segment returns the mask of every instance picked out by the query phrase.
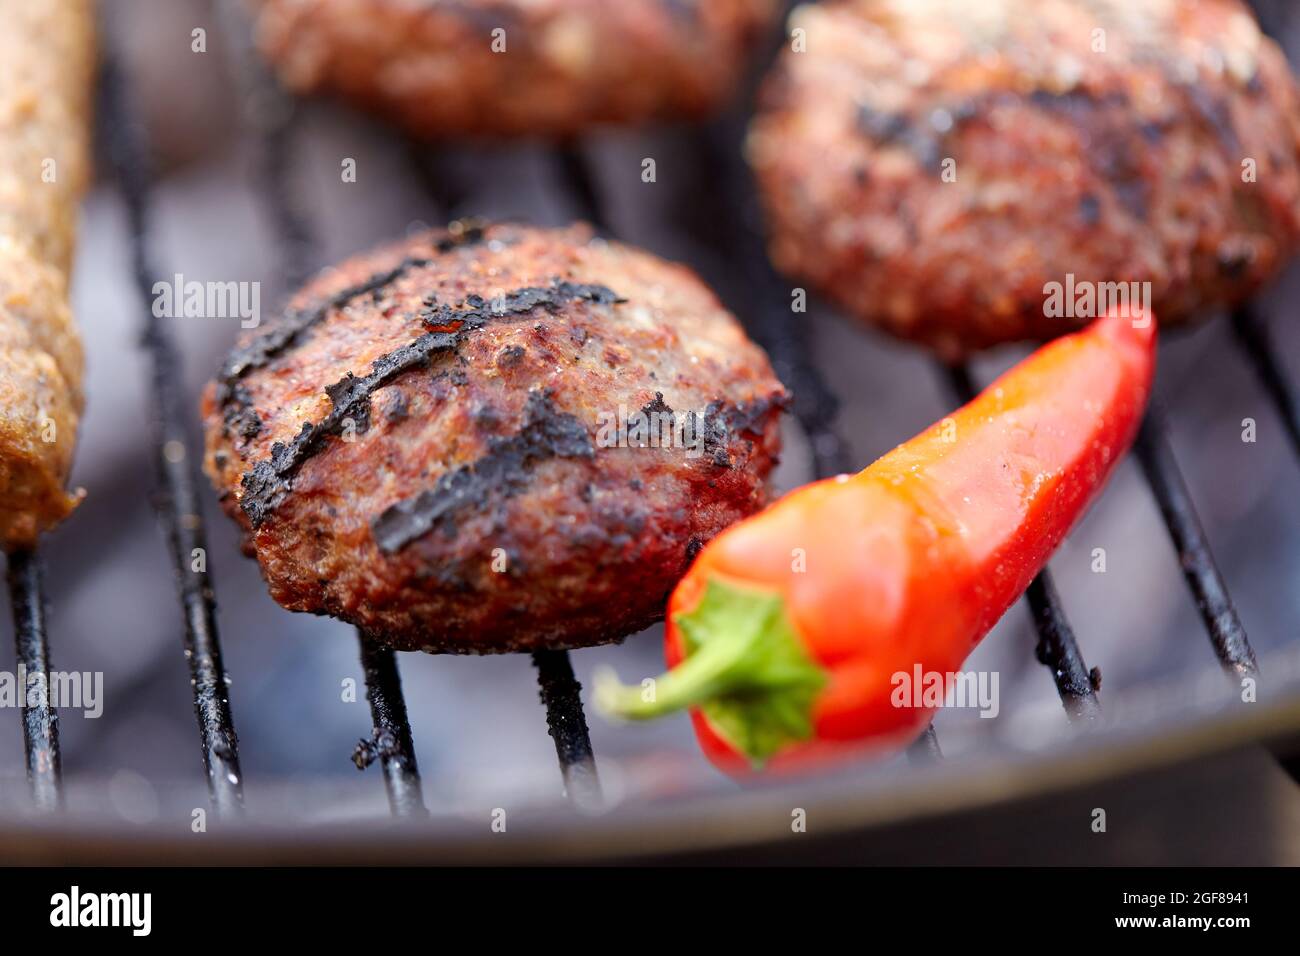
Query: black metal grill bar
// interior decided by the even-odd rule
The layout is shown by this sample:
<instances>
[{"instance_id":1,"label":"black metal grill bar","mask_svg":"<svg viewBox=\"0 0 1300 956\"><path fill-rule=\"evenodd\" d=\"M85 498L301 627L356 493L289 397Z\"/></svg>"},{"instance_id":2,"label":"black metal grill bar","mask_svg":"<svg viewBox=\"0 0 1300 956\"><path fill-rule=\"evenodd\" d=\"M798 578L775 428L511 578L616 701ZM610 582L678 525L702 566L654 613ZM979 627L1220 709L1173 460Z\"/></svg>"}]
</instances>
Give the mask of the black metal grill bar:
<instances>
[{"instance_id":1,"label":"black metal grill bar","mask_svg":"<svg viewBox=\"0 0 1300 956\"><path fill-rule=\"evenodd\" d=\"M310 276L317 248L313 223L299 202L289 174L298 127L298 115L295 102L258 63L245 56L241 72L247 83L254 128L258 138L260 183L277 242L281 279L290 294ZM421 782L413 748L413 738L394 652L358 630L359 651L372 718L372 738L358 749L357 766L363 770L378 754L391 811L397 816L425 815Z\"/></svg>"},{"instance_id":2,"label":"black metal grill bar","mask_svg":"<svg viewBox=\"0 0 1300 956\"><path fill-rule=\"evenodd\" d=\"M207 567L207 548L195 484L194 462L183 423L180 359L167 328L148 306L155 272L148 258L147 242L151 176L145 135L131 109L125 82L112 58L105 54L99 85L101 134L127 210L134 277L145 316L142 343L151 360L150 386L153 451L158 480L153 502L163 524L176 577L185 621L184 647L189 669L211 800L218 813L236 813L243 809L242 779L215 614L213 586Z\"/></svg>"},{"instance_id":3,"label":"black metal grill bar","mask_svg":"<svg viewBox=\"0 0 1300 956\"><path fill-rule=\"evenodd\" d=\"M1074 634L1062 607L1050 569L1044 569L1031 582L1026 592L1026 599L1039 636L1035 659L1050 669L1064 707L1070 719L1093 719L1101 715L1097 692L1101 673L1096 669L1089 670L1083 659Z\"/></svg>"},{"instance_id":4,"label":"black metal grill bar","mask_svg":"<svg viewBox=\"0 0 1300 956\"><path fill-rule=\"evenodd\" d=\"M394 815L405 817L426 815L421 783L413 745L413 741L394 651L378 642L359 634L360 653L374 729L369 751L380 758L390 808ZM365 767L365 761L359 761L358 766Z\"/></svg>"},{"instance_id":5,"label":"black metal grill bar","mask_svg":"<svg viewBox=\"0 0 1300 956\"><path fill-rule=\"evenodd\" d=\"M26 681L19 681L19 692L22 696L22 719L28 779L35 805L42 810L60 809L63 803L57 712L51 707L48 650L42 562L34 551L21 550L8 554L7 577L15 627L15 640L18 665L26 675L41 674L46 692L46 703L29 706Z\"/></svg>"},{"instance_id":6,"label":"black metal grill bar","mask_svg":"<svg viewBox=\"0 0 1300 956\"><path fill-rule=\"evenodd\" d=\"M807 313L795 313L792 308L792 289L777 273L769 261L762 237L756 187L740 152L742 132L724 123L700 136L701 168L718 170L716 180L700 187L716 206L716 222L723 231L720 241L729 252L728 261L740 273L734 286L739 308L732 307L770 358L776 375L794 393L791 411L810 443L814 477L821 479L855 470L848 445L836 426L840 403L821 373L812 350L813 337Z\"/></svg>"},{"instance_id":7,"label":"black metal grill bar","mask_svg":"<svg viewBox=\"0 0 1300 956\"><path fill-rule=\"evenodd\" d=\"M1138 434L1135 448L1172 540L1184 574L1219 660L1229 673L1240 676L1257 673L1256 658L1214 559L1206 536L1168 441L1163 411L1153 402Z\"/></svg>"},{"instance_id":8,"label":"black metal grill bar","mask_svg":"<svg viewBox=\"0 0 1300 956\"><path fill-rule=\"evenodd\" d=\"M1050 570L1045 567L1031 582L1026 592L1026 598L1038 635L1036 658L1051 671L1063 706L1070 720L1091 720L1100 716L1100 706L1095 686L1099 681L1098 673L1089 671L1060 601ZM940 366L952 391L963 404L974 399L977 390L969 369L965 364Z\"/></svg>"},{"instance_id":9,"label":"black metal grill bar","mask_svg":"<svg viewBox=\"0 0 1300 956\"><path fill-rule=\"evenodd\" d=\"M277 108L288 111L261 126L260 170L267 201L266 205L275 229L280 266L279 272L284 286L291 295L311 276L316 256L316 244L313 228L306 214L295 200L297 196L289 177L290 158L298 127L296 109L290 101Z\"/></svg>"},{"instance_id":10,"label":"black metal grill bar","mask_svg":"<svg viewBox=\"0 0 1300 956\"><path fill-rule=\"evenodd\" d=\"M548 732L553 739L567 795L576 807L595 808L601 804L602 793L585 716L580 696L581 686L575 677L567 651L535 651L532 656L538 676L540 698L546 709Z\"/></svg>"},{"instance_id":11,"label":"black metal grill bar","mask_svg":"<svg viewBox=\"0 0 1300 956\"><path fill-rule=\"evenodd\" d=\"M1253 364L1266 392L1274 404L1288 434L1294 452L1300 455L1300 401L1294 385L1283 370L1274 348L1264 318L1256 308L1248 305L1233 311L1232 324L1242 348Z\"/></svg>"},{"instance_id":12,"label":"black metal grill bar","mask_svg":"<svg viewBox=\"0 0 1300 956\"><path fill-rule=\"evenodd\" d=\"M611 234L612 230L604 212L604 206L587 160L579 143L568 142L556 149L556 158L561 179L567 190L574 200L574 205L580 215L593 225L600 233Z\"/></svg>"}]
</instances>

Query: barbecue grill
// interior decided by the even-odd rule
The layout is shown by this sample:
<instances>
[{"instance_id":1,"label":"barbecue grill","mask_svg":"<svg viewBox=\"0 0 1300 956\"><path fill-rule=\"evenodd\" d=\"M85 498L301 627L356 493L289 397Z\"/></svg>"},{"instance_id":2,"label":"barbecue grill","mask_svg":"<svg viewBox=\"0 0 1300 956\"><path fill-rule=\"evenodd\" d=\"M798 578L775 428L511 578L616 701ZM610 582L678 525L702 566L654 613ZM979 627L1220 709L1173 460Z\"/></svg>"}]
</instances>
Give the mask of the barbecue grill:
<instances>
[{"instance_id":1,"label":"barbecue grill","mask_svg":"<svg viewBox=\"0 0 1300 956\"><path fill-rule=\"evenodd\" d=\"M155 193L148 138L122 54L106 29L99 112L102 171L118 192L126 213L132 306L142 317L157 508L183 614L183 639L206 779L206 801L184 782L149 787L166 809L211 807L207 839L193 839L190 813L175 827L122 825L121 800L66 807L57 712L41 706L21 709L29 801L9 788L0 809L0 839L12 858L26 860L571 860L621 858L909 860L908 847L959 824L972 833L998 832L1014 851L1034 854L1035 835L1007 838L1016 809L1058 828L1066 806L1127 806L1134 792L1155 793L1160 807L1190 787L1183 814L1204 812L1207 801L1232 799L1239 814L1294 800L1271 761L1300 781L1300 632L1269 640L1261 667L1229 592L1234 567L1221 571L1169 435L1184 409L1153 405L1136 442L1135 458L1165 526L1211 654L1158 680L1102 689L1089 633L1076 634L1062 604L1072 585L1043 572L1025 594L1040 663L1048 669L1070 723L1057 724L1035 707L955 727L957 747L947 748L933 726L902 758L739 789L703 771L693 753L607 762L594 752L570 653L558 650L532 654L537 686L559 765L555 799L508 802L508 838L492 832L490 817L438 802L447 784L426 795L414 748L422 728L409 720L396 653L361 639L358 652L372 724L350 755L359 769L377 764L393 819L357 807L352 786L302 783L289 770L246 804L238 734L254 739L263 728L236 720L245 702L226 677L214 581L207 570L192 570L198 552L220 567L234 560L208 546L194 433L195 399L183 376L175 328L149 309L153 283L171 274L156 265ZM861 464L841 430L847 419L816 355L818 326L789 311L791 284L774 274L763 251L753 188L738 151L746 117L740 109L700 129L675 135L693 181L681 218L711 257L694 262L769 355L795 396L792 458L805 477L833 475ZM246 50L245 25L224 10L243 98L258 105L242 132L258 157L249 187L274 234L281 286L287 291L320 266L320 227L294 176L310 143L303 108L276 87ZM492 211L494 183L477 161L485 152L405 145L407 178L424 192L423 214L448 220ZM610 200L610 143L574 142L532 151L553 173L550 200L619 239L621 216ZM1235 339L1293 452L1300 456L1300 405L1262 299L1230 317ZM50 671L42 557L20 552L7 561L18 660L29 673ZM982 368L934 366L934 377L954 403L974 394ZM1285 851L1237 831L1237 850L1262 861ZM1244 776L1257 791L1227 794L1217 782L1221 770ZM1245 676L1261 681L1258 702L1242 703L1239 682ZM791 814L805 811L810 833L792 836ZM494 704L486 699L465 721L488 721ZM1068 859L1125 859L1075 848ZM880 348L854 332L854 348ZM635 147L636 133L613 144ZM76 517L63 534L76 536Z\"/></svg>"}]
</instances>

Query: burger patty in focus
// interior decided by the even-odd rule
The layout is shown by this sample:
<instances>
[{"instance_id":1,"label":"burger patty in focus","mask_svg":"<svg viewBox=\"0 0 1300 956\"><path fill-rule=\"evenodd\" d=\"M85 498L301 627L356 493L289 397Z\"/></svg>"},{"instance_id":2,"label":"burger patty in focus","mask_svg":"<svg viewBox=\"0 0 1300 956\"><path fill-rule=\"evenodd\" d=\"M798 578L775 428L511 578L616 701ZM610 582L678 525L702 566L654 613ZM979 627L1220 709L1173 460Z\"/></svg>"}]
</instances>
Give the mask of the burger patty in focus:
<instances>
[{"instance_id":1,"label":"burger patty in focus","mask_svg":"<svg viewBox=\"0 0 1300 956\"><path fill-rule=\"evenodd\" d=\"M389 116L414 136L428 138L458 134L567 134L598 124L695 117L711 112L732 93L754 40L775 15L775 0L458 0L433 4L419 0L256 0L258 44L288 86L299 92L333 92Z\"/></svg>"},{"instance_id":2,"label":"burger patty in focus","mask_svg":"<svg viewBox=\"0 0 1300 956\"><path fill-rule=\"evenodd\" d=\"M1300 236L1300 121L1295 84L1282 55L1238 0L845 0L796 9L790 25L803 31L804 53L787 49L765 86L747 146L766 203L772 258L781 269L814 285L854 315L953 356L1007 340L1048 338L1087 323L1087 289L1063 316L1049 299L1049 282L1075 290L1104 282L1147 282L1155 312L1166 325L1245 299L1278 270Z\"/></svg>"},{"instance_id":3,"label":"burger patty in focus","mask_svg":"<svg viewBox=\"0 0 1300 956\"><path fill-rule=\"evenodd\" d=\"M668 593L704 542L766 503L766 480L779 452L779 415L787 396L762 352L689 269L593 236L585 225L558 230L460 224L347 260L307 284L278 323L243 339L205 392L206 468L228 513L244 527L246 551L257 557L274 599L289 609L335 615L398 648L477 653L581 646L617 640L661 618Z\"/></svg>"}]
</instances>

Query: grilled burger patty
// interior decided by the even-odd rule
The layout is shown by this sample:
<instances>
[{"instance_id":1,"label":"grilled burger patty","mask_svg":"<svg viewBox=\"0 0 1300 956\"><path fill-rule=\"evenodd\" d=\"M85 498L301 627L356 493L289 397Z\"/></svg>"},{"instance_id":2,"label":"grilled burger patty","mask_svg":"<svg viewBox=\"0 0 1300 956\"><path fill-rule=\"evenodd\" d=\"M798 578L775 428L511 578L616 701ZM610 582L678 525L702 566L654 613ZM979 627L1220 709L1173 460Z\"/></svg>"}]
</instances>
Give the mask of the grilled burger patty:
<instances>
[{"instance_id":1,"label":"grilled burger patty","mask_svg":"<svg viewBox=\"0 0 1300 956\"><path fill-rule=\"evenodd\" d=\"M14 0L0 0L0 213L0 549L30 547L40 533L66 516L78 501L65 490L82 406L82 345L68 304L68 287L78 202L89 176L90 99L94 61L93 10L86 0L36 4Z\"/></svg>"},{"instance_id":2,"label":"grilled burger patty","mask_svg":"<svg viewBox=\"0 0 1300 956\"><path fill-rule=\"evenodd\" d=\"M766 201L772 258L784 271L812 283L856 316L954 355L1002 341L1053 336L1086 323L1088 315L1049 316L1044 307L1048 282L1148 281L1155 312L1166 325L1248 297L1293 252L1300 227L1297 94L1283 56L1237 0L850 0L798 8L790 24L804 32L805 53L787 49L765 85L747 149Z\"/></svg>"},{"instance_id":3,"label":"grilled burger patty","mask_svg":"<svg viewBox=\"0 0 1300 956\"><path fill-rule=\"evenodd\" d=\"M414 136L431 137L453 134L559 134L575 132L595 124L697 116L713 110L732 92L753 39L775 14L775 0L457 0L435 3L424 0L256 0L258 43L288 86L300 92L335 92L390 116Z\"/></svg>"},{"instance_id":4,"label":"grilled burger patty","mask_svg":"<svg viewBox=\"0 0 1300 956\"><path fill-rule=\"evenodd\" d=\"M661 618L667 595L698 549L723 528L760 508L779 448L778 418L786 397L765 356L690 270L594 236L585 225L558 230L460 224L350 259L309 283L275 325L241 341L205 393L206 467L226 511L244 527L246 551L257 557L275 599L289 609L335 615L398 648L476 653L581 646L617 640Z\"/></svg>"}]
</instances>

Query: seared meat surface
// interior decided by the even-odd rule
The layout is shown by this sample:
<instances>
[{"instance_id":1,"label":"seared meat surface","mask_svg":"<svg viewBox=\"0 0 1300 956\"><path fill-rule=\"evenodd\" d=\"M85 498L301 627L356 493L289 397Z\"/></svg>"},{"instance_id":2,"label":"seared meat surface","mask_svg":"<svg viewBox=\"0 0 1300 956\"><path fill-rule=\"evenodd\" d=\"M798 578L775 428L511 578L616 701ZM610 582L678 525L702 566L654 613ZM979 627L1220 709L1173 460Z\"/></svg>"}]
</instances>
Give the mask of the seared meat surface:
<instances>
[{"instance_id":1,"label":"seared meat surface","mask_svg":"<svg viewBox=\"0 0 1300 956\"><path fill-rule=\"evenodd\" d=\"M66 490L82 405L82 345L67 301L78 202L89 177L90 100L94 60L93 8L87 0L35 4L14 0L0 0L0 155L0 549L31 547L40 533L67 516L79 499Z\"/></svg>"},{"instance_id":2,"label":"seared meat surface","mask_svg":"<svg viewBox=\"0 0 1300 956\"><path fill-rule=\"evenodd\" d=\"M752 42L775 14L775 0L460 0L434 3L423 0L256 0L258 44L275 66L285 84L300 92L334 92L389 116L417 137L459 134L566 134L598 124L698 116L712 111L732 93Z\"/></svg>"},{"instance_id":3,"label":"seared meat surface","mask_svg":"<svg viewBox=\"0 0 1300 956\"><path fill-rule=\"evenodd\" d=\"M1167 326L1249 297L1293 251L1300 231L1300 121L1295 84L1282 55L1238 0L847 0L797 8L790 22L805 51L786 50L764 89L747 150L766 200L772 258L782 270L817 287L854 315L953 356L1007 340L1048 338L1086 323L1087 314L1053 315L1044 288L1050 283L1149 282L1153 310Z\"/></svg>"},{"instance_id":4,"label":"seared meat surface","mask_svg":"<svg viewBox=\"0 0 1300 956\"><path fill-rule=\"evenodd\" d=\"M560 230L457 224L346 261L308 284L277 323L242 340L205 394L206 467L227 512L241 524L275 599L287 608L336 615L397 648L477 653L590 645L619 639L661 618L667 595L703 542L766 503L766 479L779 451L778 418L787 396L763 354L692 272L634 249L594 238L585 225Z\"/></svg>"}]
</instances>

